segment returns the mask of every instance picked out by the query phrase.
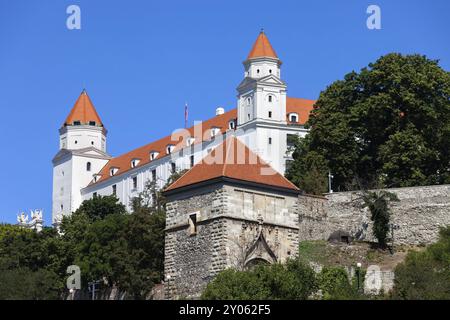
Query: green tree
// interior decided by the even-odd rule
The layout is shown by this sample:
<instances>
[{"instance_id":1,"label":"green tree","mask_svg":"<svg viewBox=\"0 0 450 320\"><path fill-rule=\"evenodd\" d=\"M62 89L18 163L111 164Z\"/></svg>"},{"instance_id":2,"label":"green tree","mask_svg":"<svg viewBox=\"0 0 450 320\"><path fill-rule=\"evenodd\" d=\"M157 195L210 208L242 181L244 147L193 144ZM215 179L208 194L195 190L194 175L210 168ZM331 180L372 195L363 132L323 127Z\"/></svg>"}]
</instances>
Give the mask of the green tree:
<instances>
[{"instance_id":1,"label":"green tree","mask_svg":"<svg viewBox=\"0 0 450 320\"><path fill-rule=\"evenodd\" d=\"M393 187L450 183L450 73L441 68L437 62L420 55L404 55L393 53L382 57L359 72L351 72L341 80L334 82L322 92L312 111L307 125L311 130L294 154L293 169L288 174L298 186L303 181L307 181L312 157L320 169L325 163L333 175L333 189L342 191L357 188L362 184L366 190L382 181L385 187ZM307 156L314 152L313 157Z\"/></svg>"},{"instance_id":2,"label":"green tree","mask_svg":"<svg viewBox=\"0 0 450 320\"><path fill-rule=\"evenodd\" d=\"M430 299L434 300L439 299L450 299L450 226L440 230L440 238L438 242L429 246L422 252L410 251L407 256L404 262L398 265L395 269L395 273L394 288L392 292L392 298L397 299L426 300Z\"/></svg>"},{"instance_id":3,"label":"green tree","mask_svg":"<svg viewBox=\"0 0 450 320\"><path fill-rule=\"evenodd\" d=\"M398 201L398 197L393 193L382 190L376 191L365 191L362 198L363 200L364 206L368 208L371 213L371 219L373 222L373 233L374 237L378 240L378 243L381 248L385 248L387 244L387 240L389 229L390 216L391 214L389 204L392 201Z\"/></svg>"},{"instance_id":4,"label":"green tree","mask_svg":"<svg viewBox=\"0 0 450 320\"><path fill-rule=\"evenodd\" d=\"M354 299L358 297L356 290L351 285L346 272L342 267L324 267L318 276L319 287L322 291L323 299L328 300L341 300Z\"/></svg>"},{"instance_id":5,"label":"green tree","mask_svg":"<svg viewBox=\"0 0 450 320\"><path fill-rule=\"evenodd\" d=\"M243 271L239 271L232 269L228 269L219 273L215 279L208 284L202 295L202 299L211 300L228 300L232 299L241 300L252 300L297 299L301 300L306 299L315 291L317 287L315 275L313 270L296 259L289 261L285 264L262 265L258 266L251 270Z\"/></svg>"},{"instance_id":6,"label":"green tree","mask_svg":"<svg viewBox=\"0 0 450 320\"><path fill-rule=\"evenodd\" d=\"M288 167L286 171L286 177L299 187L300 189L309 194L320 195L328 191L328 166L326 161L322 155L315 151L308 152L308 138L298 138L293 141L293 152L292 156L294 160ZM300 156L304 156L303 160L299 161L298 160Z\"/></svg>"},{"instance_id":7,"label":"green tree","mask_svg":"<svg viewBox=\"0 0 450 320\"><path fill-rule=\"evenodd\" d=\"M113 195L107 196L103 196L97 195L91 199L83 201L81 205L76 211L77 214L82 213L86 214L89 219L93 221L104 218L108 215L113 214L122 214L126 213L126 209L124 205L120 203L118 198Z\"/></svg>"}]
</instances>

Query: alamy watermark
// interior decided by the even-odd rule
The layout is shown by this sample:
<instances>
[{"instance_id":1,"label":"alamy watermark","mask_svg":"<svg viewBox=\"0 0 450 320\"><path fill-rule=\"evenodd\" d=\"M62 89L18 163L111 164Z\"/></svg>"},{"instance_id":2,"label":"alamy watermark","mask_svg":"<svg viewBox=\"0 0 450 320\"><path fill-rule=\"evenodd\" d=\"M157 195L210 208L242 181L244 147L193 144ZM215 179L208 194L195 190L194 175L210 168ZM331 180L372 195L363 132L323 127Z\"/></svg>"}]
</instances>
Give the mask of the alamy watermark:
<instances>
[{"instance_id":1,"label":"alamy watermark","mask_svg":"<svg viewBox=\"0 0 450 320\"><path fill-rule=\"evenodd\" d=\"M66 21L66 25L69 30L80 30L81 28L81 10L79 6L77 5L71 5L67 7L66 12L66 13L70 15L68 16Z\"/></svg>"}]
</instances>

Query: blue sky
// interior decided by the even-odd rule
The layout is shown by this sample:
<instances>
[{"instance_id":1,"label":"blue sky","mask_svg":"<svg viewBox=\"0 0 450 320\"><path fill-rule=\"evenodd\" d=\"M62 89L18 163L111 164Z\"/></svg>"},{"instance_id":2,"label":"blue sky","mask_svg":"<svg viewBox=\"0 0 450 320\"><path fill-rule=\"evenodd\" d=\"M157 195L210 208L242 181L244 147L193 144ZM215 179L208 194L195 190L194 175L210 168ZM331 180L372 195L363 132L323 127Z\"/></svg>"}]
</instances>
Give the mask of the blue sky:
<instances>
[{"instance_id":1,"label":"blue sky","mask_svg":"<svg viewBox=\"0 0 450 320\"><path fill-rule=\"evenodd\" d=\"M206 119L214 115L215 108L222 105L227 110L235 107L236 88L243 76L242 63L262 27L283 62L282 78L287 82L289 96L315 99L326 86L353 70L358 70L385 53L394 52L424 54L433 59L440 59L442 68L450 70L449 12L450 0L421 1L407 0L385 1L377 0L251 1L213 0L195 1L136 1L64 0L52 1L0 0L0 108L2 116L0 171L0 222L14 222L19 211L43 207L46 223L51 221L52 167L51 160L58 150L58 130L84 86L108 130L108 153L117 155L161 137L184 125L184 102L189 103L189 121ZM369 30L366 26L366 9L371 3L381 7L382 30ZM81 9L81 30L68 30L66 26L66 7L76 3Z\"/></svg>"}]
</instances>

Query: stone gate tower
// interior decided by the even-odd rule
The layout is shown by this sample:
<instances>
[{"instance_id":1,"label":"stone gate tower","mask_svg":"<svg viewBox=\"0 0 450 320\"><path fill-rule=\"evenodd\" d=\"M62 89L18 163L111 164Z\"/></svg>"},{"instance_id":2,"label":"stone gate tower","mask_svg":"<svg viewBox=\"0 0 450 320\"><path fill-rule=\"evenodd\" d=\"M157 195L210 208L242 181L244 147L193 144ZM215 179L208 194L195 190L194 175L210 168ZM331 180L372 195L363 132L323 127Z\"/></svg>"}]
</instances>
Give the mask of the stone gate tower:
<instances>
[{"instance_id":1,"label":"stone gate tower","mask_svg":"<svg viewBox=\"0 0 450 320\"><path fill-rule=\"evenodd\" d=\"M297 208L299 189L269 166L253 153L237 137L228 137L226 141L217 147L199 163L168 188L165 193L168 200L167 209L165 247L165 280L167 298L197 298L210 280L219 272L229 267L240 269L251 268L254 264L265 263L282 262L289 257L296 255L298 244L298 217Z\"/></svg>"}]
</instances>

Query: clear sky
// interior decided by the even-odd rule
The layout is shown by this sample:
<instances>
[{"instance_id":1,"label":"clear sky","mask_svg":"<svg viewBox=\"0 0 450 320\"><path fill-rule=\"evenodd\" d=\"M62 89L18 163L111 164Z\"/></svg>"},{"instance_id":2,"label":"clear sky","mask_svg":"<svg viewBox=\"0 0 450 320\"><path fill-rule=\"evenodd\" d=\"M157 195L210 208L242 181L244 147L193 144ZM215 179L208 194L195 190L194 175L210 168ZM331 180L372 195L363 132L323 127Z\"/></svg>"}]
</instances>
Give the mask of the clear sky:
<instances>
[{"instance_id":1,"label":"clear sky","mask_svg":"<svg viewBox=\"0 0 450 320\"><path fill-rule=\"evenodd\" d=\"M188 1L110 0L56 1L0 0L0 107L2 120L0 139L0 222L15 223L18 211L42 208L47 225L51 221L52 159L58 150L58 130L83 88L87 90L108 131L108 152L115 156L168 134L184 125L184 105L187 100L189 107L189 121L210 119L218 105L228 110L235 107L236 88L243 77L242 63L262 27L283 63L282 77L288 83L288 96L315 99L326 86L353 70L358 70L382 55L391 52L424 54L433 59L440 59L442 68L450 71L450 1L380 0L248 1L218 0ZM81 30L69 30L66 26L66 8L73 3L81 8ZM381 30L369 30L366 26L367 8L371 3L381 7Z\"/></svg>"}]
</instances>

